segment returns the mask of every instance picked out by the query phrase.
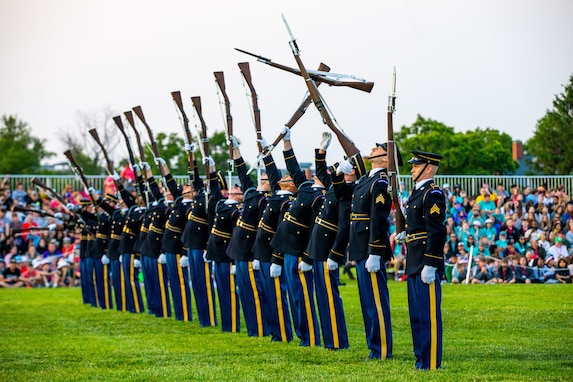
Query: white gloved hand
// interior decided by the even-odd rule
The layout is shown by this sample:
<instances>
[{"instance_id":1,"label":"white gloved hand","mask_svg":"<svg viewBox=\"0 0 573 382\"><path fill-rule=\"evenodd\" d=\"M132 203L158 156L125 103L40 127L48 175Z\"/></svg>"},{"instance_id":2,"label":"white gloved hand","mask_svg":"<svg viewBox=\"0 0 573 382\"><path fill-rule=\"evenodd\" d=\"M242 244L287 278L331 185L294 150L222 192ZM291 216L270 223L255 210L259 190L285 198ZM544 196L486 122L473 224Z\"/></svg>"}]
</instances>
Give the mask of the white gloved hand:
<instances>
[{"instance_id":1,"label":"white gloved hand","mask_svg":"<svg viewBox=\"0 0 573 382\"><path fill-rule=\"evenodd\" d=\"M405 231L403 231L395 235L394 239L396 243L400 243L400 244L404 243L406 239L406 235Z\"/></svg>"},{"instance_id":2,"label":"white gloved hand","mask_svg":"<svg viewBox=\"0 0 573 382\"><path fill-rule=\"evenodd\" d=\"M53 231L55 230L57 225L55 223L51 223L53 224L50 224L47 226L49 230L49 231Z\"/></svg>"},{"instance_id":3,"label":"white gloved hand","mask_svg":"<svg viewBox=\"0 0 573 382\"><path fill-rule=\"evenodd\" d=\"M140 268L141 266L141 261L138 259L134 259L134 260L133 264L134 268Z\"/></svg>"},{"instance_id":4,"label":"white gloved hand","mask_svg":"<svg viewBox=\"0 0 573 382\"><path fill-rule=\"evenodd\" d=\"M188 152L194 152L195 148L195 145L192 143L186 143L184 147L185 151Z\"/></svg>"},{"instance_id":5,"label":"white gloved hand","mask_svg":"<svg viewBox=\"0 0 573 382\"><path fill-rule=\"evenodd\" d=\"M166 166L166 162L163 158L159 157L155 158L156 163L158 167Z\"/></svg>"},{"instance_id":6,"label":"white gloved hand","mask_svg":"<svg viewBox=\"0 0 573 382\"><path fill-rule=\"evenodd\" d=\"M365 264L365 268L366 268L368 272L373 273L379 271L381 267L380 262L381 264L381 256L375 255L368 255L368 257Z\"/></svg>"},{"instance_id":7,"label":"white gloved hand","mask_svg":"<svg viewBox=\"0 0 573 382\"><path fill-rule=\"evenodd\" d=\"M234 265L231 265L230 270L230 274L235 275L236 275L236 265L232 264Z\"/></svg>"},{"instance_id":8,"label":"white gloved hand","mask_svg":"<svg viewBox=\"0 0 573 382\"><path fill-rule=\"evenodd\" d=\"M133 171L136 173L141 172L141 168L138 164L134 164L131 166Z\"/></svg>"},{"instance_id":9,"label":"white gloved hand","mask_svg":"<svg viewBox=\"0 0 573 382\"><path fill-rule=\"evenodd\" d=\"M261 139L257 139L257 142L261 145L263 149L268 147L269 145L267 141L264 137L261 137Z\"/></svg>"},{"instance_id":10,"label":"white gloved hand","mask_svg":"<svg viewBox=\"0 0 573 382\"><path fill-rule=\"evenodd\" d=\"M298 267L299 271L304 273L312 270L313 269L313 265L307 264L306 262L302 261L300 261L298 265Z\"/></svg>"},{"instance_id":11,"label":"white gloved hand","mask_svg":"<svg viewBox=\"0 0 573 382\"><path fill-rule=\"evenodd\" d=\"M282 270L282 266L277 264L272 263L270 267L270 277L274 278L279 277L281 276Z\"/></svg>"},{"instance_id":12,"label":"white gloved hand","mask_svg":"<svg viewBox=\"0 0 573 382\"><path fill-rule=\"evenodd\" d=\"M186 255L182 256L181 255L179 262L180 266L184 268L184 267L188 267L189 263L188 256L184 256Z\"/></svg>"},{"instance_id":13,"label":"white gloved hand","mask_svg":"<svg viewBox=\"0 0 573 382\"><path fill-rule=\"evenodd\" d=\"M260 261L258 259L254 259L252 262L252 266L253 270L260 270Z\"/></svg>"},{"instance_id":14,"label":"white gloved hand","mask_svg":"<svg viewBox=\"0 0 573 382\"><path fill-rule=\"evenodd\" d=\"M108 258L106 254L102 255L101 259L101 263L105 265L109 264L110 262L109 256Z\"/></svg>"},{"instance_id":15,"label":"white gloved hand","mask_svg":"<svg viewBox=\"0 0 573 382\"><path fill-rule=\"evenodd\" d=\"M230 135L227 140L230 147L233 148L238 148L239 146L239 144L236 138L232 135Z\"/></svg>"},{"instance_id":16,"label":"white gloved hand","mask_svg":"<svg viewBox=\"0 0 573 382\"><path fill-rule=\"evenodd\" d=\"M141 166L144 171L146 171L150 170L150 166L148 162L141 162Z\"/></svg>"},{"instance_id":17,"label":"white gloved hand","mask_svg":"<svg viewBox=\"0 0 573 382\"><path fill-rule=\"evenodd\" d=\"M212 261L207 258L207 253L206 249L203 253L203 259L205 263L209 263Z\"/></svg>"},{"instance_id":18,"label":"white gloved hand","mask_svg":"<svg viewBox=\"0 0 573 382\"><path fill-rule=\"evenodd\" d=\"M338 167L337 168L336 172L338 175L344 173L342 174L347 174L347 175L351 173L353 169L353 166L351 162L347 160L344 160L340 162Z\"/></svg>"},{"instance_id":19,"label":"white gloved hand","mask_svg":"<svg viewBox=\"0 0 573 382\"><path fill-rule=\"evenodd\" d=\"M70 203L67 203L65 208L70 211L76 212L78 210L78 206L74 204Z\"/></svg>"},{"instance_id":20,"label":"white gloved hand","mask_svg":"<svg viewBox=\"0 0 573 382\"><path fill-rule=\"evenodd\" d=\"M335 261L329 258L327 260L327 267L329 271L335 271L339 268L339 264Z\"/></svg>"},{"instance_id":21,"label":"white gloved hand","mask_svg":"<svg viewBox=\"0 0 573 382\"><path fill-rule=\"evenodd\" d=\"M54 214L54 218L56 219L63 220L63 214L60 212L58 212Z\"/></svg>"},{"instance_id":22,"label":"white gloved hand","mask_svg":"<svg viewBox=\"0 0 573 382\"><path fill-rule=\"evenodd\" d=\"M424 265L424 266L421 273L421 279L424 283L429 284L433 283L435 281L437 268L432 266L426 265Z\"/></svg>"},{"instance_id":23,"label":"white gloved hand","mask_svg":"<svg viewBox=\"0 0 573 382\"><path fill-rule=\"evenodd\" d=\"M162 253L158 258L158 260L157 258L158 263L162 264L166 264L166 255Z\"/></svg>"},{"instance_id":24,"label":"white gloved hand","mask_svg":"<svg viewBox=\"0 0 573 382\"><path fill-rule=\"evenodd\" d=\"M111 174L112 178L116 181L119 181L120 180L120 176L119 175L115 170L112 175Z\"/></svg>"},{"instance_id":25,"label":"white gloved hand","mask_svg":"<svg viewBox=\"0 0 573 382\"><path fill-rule=\"evenodd\" d=\"M119 259L119 263L122 263L123 262L122 258L124 257L120 255L118 261Z\"/></svg>"},{"instance_id":26,"label":"white gloved hand","mask_svg":"<svg viewBox=\"0 0 573 382\"><path fill-rule=\"evenodd\" d=\"M213 158L210 156L205 156L203 159L203 164L205 165L209 165L211 167L215 166L215 162Z\"/></svg>"},{"instance_id":27,"label":"white gloved hand","mask_svg":"<svg viewBox=\"0 0 573 382\"><path fill-rule=\"evenodd\" d=\"M283 139L284 140L290 140L290 128L288 126L284 126L279 133L284 134Z\"/></svg>"},{"instance_id":28,"label":"white gloved hand","mask_svg":"<svg viewBox=\"0 0 573 382\"><path fill-rule=\"evenodd\" d=\"M87 190L87 193L91 195L96 195L97 197L97 193L96 191L93 187L89 187Z\"/></svg>"},{"instance_id":29,"label":"white gloved hand","mask_svg":"<svg viewBox=\"0 0 573 382\"><path fill-rule=\"evenodd\" d=\"M321 141L319 147L322 150L326 151L328 148L331 142L332 134L329 132L323 132L322 135Z\"/></svg>"}]
</instances>

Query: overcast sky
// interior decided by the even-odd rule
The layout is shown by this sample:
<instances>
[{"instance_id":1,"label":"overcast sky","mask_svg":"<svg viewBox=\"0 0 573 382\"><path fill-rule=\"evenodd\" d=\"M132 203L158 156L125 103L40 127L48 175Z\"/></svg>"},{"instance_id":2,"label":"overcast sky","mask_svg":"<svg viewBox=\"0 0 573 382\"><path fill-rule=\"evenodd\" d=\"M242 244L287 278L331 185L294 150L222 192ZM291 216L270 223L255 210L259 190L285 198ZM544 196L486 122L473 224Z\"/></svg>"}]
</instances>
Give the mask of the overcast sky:
<instances>
[{"instance_id":1,"label":"overcast sky","mask_svg":"<svg viewBox=\"0 0 573 382\"><path fill-rule=\"evenodd\" d=\"M107 107L120 113L140 104L154 132L182 132L169 92L181 90L188 114L192 116L190 96L200 96L210 133L224 128L213 72L223 70L231 103L236 135L243 142L242 151L248 162L255 158L255 138L250 106L237 63L249 60L261 111L264 137L272 141L303 99L306 88L302 78L274 69L236 51L235 46L265 56L285 65L296 66L289 47L289 38L280 16L284 13L298 42L305 67L316 68L321 61L329 65L332 72L359 76L376 83L370 94L346 88L321 86L320 91L344 131L353 139L359 149L368 155L374 142L386 140L386 111L393 65L397 71L397 111L393 120L396 128L414 123L417 114L445 123L461 132L478 127L496 129L524 142L532 136L535 126L573 73L573 0L471 0L397 1L379 0L343 2L323 1L255 1L39 0L0 0L0 114L15 114L30 125L35 135L47 140L48 149L60 155L65 149L56 135L59 130L75 128L77 111L96 113ZM293 146L301 161L311 161L322 131L326 129L313 106L292 131ZM334 161L344 155L337 142L333 143L327 159ZM124 149L115 156L126 157Z\"/></svg>"}]
</instances>

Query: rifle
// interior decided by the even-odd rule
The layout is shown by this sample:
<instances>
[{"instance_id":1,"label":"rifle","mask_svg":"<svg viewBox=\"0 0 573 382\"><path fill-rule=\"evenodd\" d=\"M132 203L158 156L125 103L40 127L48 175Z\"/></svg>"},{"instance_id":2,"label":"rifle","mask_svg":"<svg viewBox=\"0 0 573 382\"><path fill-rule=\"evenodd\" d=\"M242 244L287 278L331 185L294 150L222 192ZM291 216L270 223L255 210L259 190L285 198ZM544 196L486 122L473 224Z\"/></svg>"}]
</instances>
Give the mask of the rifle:
<instances>
[{"instance_id":1,"label":"rifle","mask_svg":"<svg viewBox=\"0 0 573 382\"><path fill-rule=\"evenodd\" d=\"M29 227L25 228L15 228L11 230L11 235L20 234L24 232L37 231L48 231L51 229L48 227ZM58 224L56 224L55 232L56 231L64 231L65 229L64 225Z\"/></svg>"},{"instance_id":2,"label":"rifle","mask_svg":"<svg viewBox=\"0 0 573 382\"><path fill-rule=\"evenodd\" d=\"M132 168L135 163L135 161L134 157L129 138L124 128L122 120L120 116L114 116L113 119L116 125L119 129L121 133L125 140L128 153L129 163Z\"/></svg>"},{"instance_id":3,"label":"rifle","mask_svg":"<svg viewBox=\"0 0 573 382\"><path fill-rule=\"evenodd\" d=\"M252 80L249 63L247 62L242 62L238 64L240 71L248 86L250 90L253 112L254 122L257 140L257 145L259 153L262 153L263 148L261 144L262 136L261 129L260 110L258 104L258 99L256 91L252 82Z\"/></svg>"},{"instance_id":4,"label":"rifle","mask_svg":"<svg viewBox=\"0 0 573 382\"><path fill-rule=\"evenodd\" d=\"M365 172L364 165L360 156L360 152L356 147L351 139L338 127L336 125L328 110L324 101L318 90L317 86L310 76L301 60L298 46L284 15L281 15L291 39L289 42L290 47L302 75L305 80L310 97L321 115L324 123L334 132L347 156L350 158L356 156L356 163L358 166L358 177L362 176Z\"/></svg>"},{"instance_id":5,"label":"rifle","mask_svg":"<svg viewBox=\"0 0 573 382\"><path fill-rule=\"evenodd\" d=\"M233 135L233 121L232 116L230 110L230 102L226 92L225 85L224 74L221 70L217 72L214 72L215 80L223 96L225 103L226 124L227 136ZM227 169L228 177L228 182L229 188L232 183L232 173L234 172L233 149L229 143L229 150L228 171Z\"/></svg>"},{"instance_id":6,"label":"rifle","mask_svg":"<svg viewBox=\"0 0 573 382\"><path fill-rule=\"evenodd\" d=\"M307 71L307 75L304 75L302 70L300 70L276 63L270 59L241 49L236 48L234 49L240 52L255 57L258 61L279 69L307 78L309 77L318 84L318 83L323 82L331 86L345 86L370 93L374 85L374 82L368 82L365 80L352 75L346 75L331 73L320 69L317 71ZM341 81L340 78L351 78L357 81Z\"/></svg>"},{"instance_id":7,"label":"rifle","mask_svg":"<svg viewBox=\"0 0 573 382\"><path fill-rule=\"evenodd\" d=\"M100 139L96 129L95 128L88 131L89 133L94 139L100 148L104 156L106 163L107 168L109 175L113 175L114 173L113 165L103 144Z\"/></svg>"},{"instance_id":8,"label":"rifle","mask_svg":"<svg viewBox=\"0 0 573 382\"><path fill-rule=\"evenodd\" d=\"M57 200L65 207L66 207L67 203L60 194L59 194L53 189L49 187L36 178L31 178L31 182L39 188L44 190L52 199L56 199ZM77 213L73 211L69 211L73 217L77 222L83 223L83 219Z\"/></svg>"},{"instance_id":9,"label":"rifle","mask_svg":"<svg viewBox=\"0 0 573 382\"><path fill-rule=\"evenodd\" d=\"M195 96L191 98L194 108L199 119L201 124L201 128L202 144L200 147L202 154L203 158L210 156L210 152L209 141L207 134L207 127L203 117L202 112L201 100L199 96ZM210 171L209 164L206 164L206 174L205 178L206 180L204 189L205 191L205 207L208 212L208 200L210 176Z\"/></svg>"},{"instance_id":10,"label":"rifle","mask_svg":"<svg viewBox=\"0 0 573 382\"><path fill-rule=\"evenodd\" d=\"M19 206L15 205L14 207L13 205L13 211L19 212L30 213L28 212L36 213L43 217L51 217L55 218L55 215L51 213L45 211L41 209L24 208L24 207Z\"/></svg>"},{"instance_id":11,"label":"rifle","mask_svg":"<svg viewBox=\"0 0 573 382\"><path fill-rule=\"evenodd\" d=\"M145 162L145 158L144 151L140 136L133 117L132 111L125 111L124 114L129 124L132 128L135 134L140 157L140 167L141 167L143 182L141 182L141 178L138 179L138 185L140 194L142 197L144 202L148 207L149 203L149 195L147 194L148 190L146 176L143 169L141 165L142 162ZM131 153L130 156L133 165L135 163L135 159L130 145L129 138L125 132L124 136L128 147L128 151ZM123 124L121 123L121 119L118 119L121 125L120 129L124 132L123 128ZM120 126L118 123L118 127Z\"/></svg>"},{"instance_id":12,"label":"rifle","mask_svg":"<svg viewBox=\"0 0 573 382\"><path fill-rule=\"evenodd\" d=\"M179 118L182 124L185 140L188 145L192 145L192 136L189 127L189 120L184 110L180 91L174 91L170 93L176 106L179 111ZM188 165L188 173L190 182L194 187L194 158L193 151L189 150L187 153Z\"/></svg>"},{"instance_id":13,"label":"rifle","mask_svg":"<svg viewBox=\"0 0 573 382\"><path fill-rule=\"evenodd\" d=\"M67 149L64 153L69 162L69 164L72 170L80 179L89 196L91 201L94 206L97 205L91 194L88 189L90 188L87 179L84 174L83 171L75 159L71 151Z\"/></svg>"},{"instance_id":14,"label":"rifle","mask_svg":"<svg viewBox=\"0 0 573 382\"><path fill-rule=\"evenodd\" d=\"M388 174L390 182L390 192L394 202L396 217L395 216L396 224L396 234L405 231L405 218L400 205L400 201L398 196L397 165L397 160L396 145L394 140L393 125L393 114L395 110L396 88L396 72L394 67L392 82L392 92L388 99L387 125L388 131L387 153L388 155Z\"/></svg>"},{"instance_id":15,"label":"rifle","mask_svg":"<svg viewBox=\"0 0 573 382\"><path fill-rule=\"evenodd\" d=\"M144 150L139 132L135 124L135 119L134 121L133 115L131 111L125 111L124 114L135 134L139 153L140 157L140 163L145 162L145 155Z\"/></svg>"}]
</instances>

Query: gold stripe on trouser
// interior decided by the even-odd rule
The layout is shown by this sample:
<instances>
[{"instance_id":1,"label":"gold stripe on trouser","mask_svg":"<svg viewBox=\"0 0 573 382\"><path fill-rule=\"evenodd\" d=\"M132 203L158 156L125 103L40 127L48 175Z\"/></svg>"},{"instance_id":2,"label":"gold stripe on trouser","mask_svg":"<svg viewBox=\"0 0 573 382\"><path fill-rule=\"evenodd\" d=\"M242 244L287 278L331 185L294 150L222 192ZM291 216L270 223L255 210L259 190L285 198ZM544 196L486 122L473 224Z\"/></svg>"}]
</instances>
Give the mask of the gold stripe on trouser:
<instances>
[{"instance_id":1,"label":"gold stripe on trouser","mask_svg":"<svg viewBox=\"0 0 573 382\"><path fill-rule=\"evenodd\" d=\"M99 299L98 292L97 283L96 278L97 280L97 274L95 264L94 265L92 272L92 281L95 293L96 302L96 306L99 307L100 307L99 303Z\"/></svg>"},{"instance_id":2,"label":"gold stripe on trouser","mask_svg":"<svg viewBox=\"0 0 573 382\"><path fill-rule=\"evenodd\" d=\"M299 278L301 282L302 286L305 305L305 313L306 313L309 332L310 338L310 342L309 346L316 346L316 341L314 329L314 325L311 308L310 297L308 294L307 284L304 272L298 272Z\"/></svg>"},{"instance_id":3,"label":"gold stripe on trouser","mask_svg":"<svg viewBox=\"0 0 573 382\"><path fill-rule=\"evenodd\" d=\"M122 263L119 264L120 268L120 278L121 282L120 284L121 304L121 308L120 306L121 311L126 311L126 299L125 280L125 276L123 268ZM118 303L117 300L116 303ZM121 254L120 257L122 256Z\"/></svg>"},{"instance_id":4,"label":"gold stripe on trouser","mask_svg":"<svg viewBox=\"0 0 573 382\"><path fill-rule=\"evenodd\" d=\"M275 277L274 280L275 291L277 307L278 318L281 335L282 342L287 342L286 327L284 316L284 312L282 302L282 297L280 281L280 277Z\"/></svg>"},{"instance_id":5,"label":"gold stripe on trouser","mask_svg":"<svg viewBox=\"0 0 573 382\"><path fill-rule=\"evenodd\" d=\"M332 291L332 287L330 277L330 273L327 266L327 262L323 262L323 270L325 281L328 300L330 317L334 348L339 348L339 342L337 322L337 318L335 309L334 304L334 297Z\"/></svg>"},{"instance_id":6,"label":"gold stripe on trouser","mask_svg":"<svg viewBox=\"0 0 573 382\"><path fill-rule=\"evenodd\" d=\"M110 301L109 290L108 286L109 286L108 272L107 265L103 263L103 281L104 289L105 305L106 309L110 309Z\"/></svg>"},{"instance_id":7,"label":"gold stripe on trouser","mask_svg":"<svg viewBox=\"0 0 573 382\"><path fill-rule=\"evenodd\" d=\"M230 277L230 287L231 307L231 311L232 316L231 318L232 324L231 333L232 331L234 333L238 331L236 329L237 323L236 316L237 318L236 301L237 303L236 298L237 298L236 294L235 277L233 274L229 273Z\"/></svg>"},{"instance_id":8,"label":"gold stripe on trouser","mask_svg":"<svg viewBox=\"0 0 573 382\"><path fill-rule=\"evenodd\" d=\"M133 298L135 306L136 312L140 314L139 298L137 293L136 282L139 282L139 280L135 280L135 275L134 258L133 254L130 254L130 282L132 290Z\"/></svg>"},{"instance_id":9,"label":"gold stripe on trouser","mask_svg":"<svg viewBox=\"0 0 573 382\"><path fill-rule=\"evenodd\" d=\"M381 349L381 359L386 359L387 355L387 349L385 327L384 314L382 308L378 287L377 272L372 272L374 273L370 273L371 278L372 290L375 302L378 317L379 325Z\"/></svg>"},{"instance_id":10,"label":"gold stripe on trouser","mask_svg":"<svg viewBox=\"0 0 573 382\"><path fill-rule=\"evenodd\" d=\"M215 313L213 297L212 293L211 278L211 271L209 262L204 262L204 268L206 284L207 299L208 303L209 313L209 317L211 326L216 326L215 319Z\"/></svg>"},{"instance_id":11,"label":"gold stripe on trouser","mask_svg":"<svg viewBox=\"0 0 573 382\"><path fill-rule=\"evenodd\" d=\"M189 320L189 314L187 306L187 301L185 285L185 280L182 272L182 268L179 262L180 260L180 254L176 254L176 263L178 274L180 287L180 291L181 299L183 310L184 320L187 321Z\"/></svg>"},{"instance_id":12,"label":"gold stripe on trouser","mask_svg":"<svg viewBox=\"0 0 573 382\"><path fill-rule=\"evenodd\" d=\"M162 264L158 263L157 267L158 269L158 274L160 291L162 308L163 312L163 318L168 317L167 308L167 304L165 287L164 280L163 269Z\"/></svg>"},{"instance_id":13,"label":"gold stripe on trouser","mask_svg":"<svg viewBox=\"0 0 573 382\"><path fill-rule=\"evenodd\" d=\"M438 335L437 330L437 311L436 288L436 281L435 281L429 285L429 296L430 318L430 324L431 328L430 333L430 370L437 370L437 339Z\"/></svg>"},{"instance_id":14,"label":"gold stripe on trouser","mask_svg":"<svg viewBox=\"0 0 573 382\"><path fill-rule=\"evenodd\" d=\"M254 271L252 267L252 263L250 260L248 263L248 269L249 277L255 303L256 316L257 318L258 334L260 337L264 336L263 327L262 314L261 307L261 303L256 284L254 275Z\"/></svg>"}]
</instances>

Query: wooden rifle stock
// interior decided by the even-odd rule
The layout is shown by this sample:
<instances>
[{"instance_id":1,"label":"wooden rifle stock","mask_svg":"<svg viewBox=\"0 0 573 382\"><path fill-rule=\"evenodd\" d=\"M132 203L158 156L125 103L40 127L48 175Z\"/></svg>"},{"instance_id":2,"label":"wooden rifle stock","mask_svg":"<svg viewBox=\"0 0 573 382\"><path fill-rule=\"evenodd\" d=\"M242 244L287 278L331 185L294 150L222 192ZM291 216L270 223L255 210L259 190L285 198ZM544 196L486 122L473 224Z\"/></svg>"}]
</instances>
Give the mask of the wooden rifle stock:
<instances>
[{"instance_id":1,"label":"wooden rifle stock","mask_svg":"<svg viewBox=\"0 0 573 382\"><path fill-rule=\"evenodd\" d=\"M126 143L130 164L132 167L135 163L135 159L134 156L129 139L129 138L126 132L122 121L121 116L114 116L113 119L116 125L119 129Z\"/></svg>"},{"instance_id":2,"label":"wooden rifle stock","mask_svg":"<svg viewBox=\"0 0 573 382\"><path fill-rule=\"evenodd\" d=\"M144 125L148 133L149 138L151 143L153 153L155 158L160 158L160 156L156 140L155 141L154 135L152 130L146 121L141 106L136 106L132 108L133 111ZM167 175L161 165L158 165L162 178L163 178Z\"/></svg>"},{"instance_id":3,"label":"wooden rifle stock","mask_svg":"<svg viewBox=\"0 0 573 382\"><path fill-rule=\"evenodd\" d=\"M11 234L17 234L25 232L36 231L48 231L51 229L48 227L29 227L25 228L15 228L11 230ZM65 229L64 225L60 224L56 224L55 231L64 231Z\"/></svg>"},{"instance_id":4,"label":"wooden rifle stock","mask_svg":"<svg viewBox=\"0 0 573 382\"><path fill-rule=\"evenodd\" d=\"M230 109L231 104L227 94L226 89L224 77L224 73L222 71L214 72L216 82L223 96L225 104L226 124L227 135L228 137L233 135L233 121ZM229 143L229 156L228 165L229 187L231 183L231 177L234 170L233 151L233 147Z\"/></svg>"},{"instance_id":5,"label":"wooden rifle stock","mask_svg":"<svg viewBox=\"0 0 573 382\"><path fill-rule=\"evenodd\" d=\"M207 133L207 126L203 117L202 112L201 100L199 96L191 97L192 103L201 124L202 146L204 159L205 157L210 156L210 152L209 141ZM205 165L205 171L206 173L205 178L206 180L204 189L205 193L205 208L208 212L210 176L210 167L207 162Z\"/></svg>"},{"instance_id":6,"label":"wooden rifle stock","mask_svg":"<svg viewBox=\"0 0 573 382\"><path fill-rule=\"evenodd\" d=\"M52 214L40 209L32 209L26 208L19 206L16 205L13 207L13 211L19 212L23 212L25 213L29 212L36 213L43 217L45 216L50 217L55 217L54 214Z\"/></svg>"},{"instance_id":7,"label":"wooden rifle stock","mask_svg":"<svg viewBox=\"0 0 573 382\"><path fill-rule=\"evenodd\" d=\"M90 130L89 131L90 135L92 136L100 148L104 156L106 162L108 173L113 176L114 171L113 166L104 145L103 144L100 139L96 129L95 128Z\"/></svg>"},{"instance_id":8,"label":"wooden rifle stock","mask_svg":"<svg viewBox=\"0 0 573 382\"><path fill-rule=\"evenodd\" d=\"M64 154L68 160L72 169L80 178L81 182L82 182L84 187L88 193L92 204L96 205L96 203L93 197L89 191L87 191L90 187L86 177L81 168L75 159L71 151L67 149L64 153Z\"/></svg>"},{"instance_id":9,"label":"wooden rifle stock","mask_svg":"<svg viewBox=\"0 0 573 382\"><path fill-rule=\"evenodd\" d=\"M257 140L257 145L259 153L261 153L263 149L261 144L262 136L261 127L260 110L258 104L258 99L257 94L252 81L252 75L251 77L250 67L248 62L242 62L238 64L240 71L248 86L250 90L255 128Z\"/></svg>"},{"instance_id":10,"label":"wooden rifle stock","mask_svg":"<svg viewBox=\"0 0 573 382\"><path fill-rule=\"evenodd\" d=\"M140 158L140 163L145 161L145 155L139 132L135 124L135 120L134 120L132 111L125 111L124 114L129 123L133 130L135 135Z\"/></svg>"},{"instance_id":11,"label":"wooden rifle stock","mask_svg":"<svg viewBox=\"0 0 573 382\"><path fill-rule=\"evenodd\" d=\"M374 85L374 82L356 81L344 81L329 79L322 75L315 73L308 73L307 71L308 76L317 83L325 83L331 86L343 86L352 88L370 93ZM273 67L304 77L301 70L299 70L280 64L274 62L270 59L241 49L235 48L235 50L253 57L257 58L257 61L261 62Z\"/></svg>"},{"instance_id":12,"label":"wooden rifle stock","mask_svg":"<svg viewBox=\"0 0 573 382\"><path fill-rule=\"evenodd\" d=\"M171 93L173 100L177 107L181 115L180 116L184 133L184 136L187 144L191 145L193 141L192 140L192 136L189 127L189 120L184 110L180 91L173 91ZM191 183L194 184L194 155L192 151L187 151L188 169L188 173Z\"/></svg>"},{"instance_id":13,"label":"wooden rifle stock","mask_svg":"<svg viewBox=\"0 0 573 382\"><path fill-rule=\"evenodd\" d=\"M389 98L387 117L387 130L388 140L387 144L388 164L388 173L390 181L391 193L395 208L396 234L405 231L405 218L400 203L400 199L398 195L397 168L398 164L396 162L397 155L393 129L393 114L395 110L395 101L396 97L395 92L395 84L396 74L394 69L392 85L392 94Z\"/></svg>"},{"instance_id":14,"label":"wooden rifle stock","mask_svg":"<svg viewBox=\"0 0 573 382\"><path fill-rule=\"evenodd\" d=\"M58 200L61 204L65 206L67 203L63 198L62 196L58 194L55 190L49 187L36 178L31 178L31 182L38 187L44 190L49 194L52 199L54 199Z\"/></svg>"}]
</instances>

